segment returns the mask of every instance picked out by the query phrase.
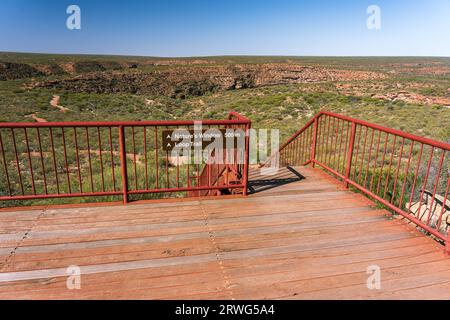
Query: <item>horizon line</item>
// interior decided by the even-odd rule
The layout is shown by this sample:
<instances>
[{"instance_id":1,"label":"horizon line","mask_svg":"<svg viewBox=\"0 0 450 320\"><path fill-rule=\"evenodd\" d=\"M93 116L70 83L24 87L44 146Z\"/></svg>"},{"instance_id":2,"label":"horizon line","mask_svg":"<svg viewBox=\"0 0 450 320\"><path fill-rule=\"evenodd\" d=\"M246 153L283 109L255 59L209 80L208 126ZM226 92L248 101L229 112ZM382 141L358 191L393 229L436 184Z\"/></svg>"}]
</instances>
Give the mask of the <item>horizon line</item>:
<instances>
[{"instance_id":1,"label":"horizon line","mask_svg":"<svg viewBox=\"0 0 450 320\"><path fill-rule=\"evenodd\" d=\"M46 52L24 51L4 51L0 50L0 54L24 54L47 55L74 56L107 56L122 57L145 58L174 59L208 58L233 57L270 57L291 58L289 57L298 58L450 58L450 56L432 55L416 56L418 55L282 55L260 54L235 54L213 55L203 55L181 56L163 55L159 56L151 55L125 54L103 53L56 53Z\"/></svg>"}]
</instances>

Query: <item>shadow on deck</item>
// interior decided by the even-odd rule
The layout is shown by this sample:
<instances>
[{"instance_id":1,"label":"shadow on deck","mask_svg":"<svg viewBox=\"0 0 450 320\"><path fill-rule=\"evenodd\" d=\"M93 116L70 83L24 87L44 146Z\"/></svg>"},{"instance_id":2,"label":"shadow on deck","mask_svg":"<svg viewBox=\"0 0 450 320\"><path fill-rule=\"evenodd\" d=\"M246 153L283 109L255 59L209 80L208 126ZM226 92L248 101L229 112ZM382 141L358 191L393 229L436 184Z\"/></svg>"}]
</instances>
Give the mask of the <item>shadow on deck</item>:
<instances>
[{"instance_id":1,"label":"shadow on deck","mask_svg":"<svg viewBox=\"0 0 450 320\"><path fill-rule=\"evenodd\" d=\"M249 193L253 194L269 190L278 187L291 183L297 182L306 179L296 169L291 167L282 168L274 175L262 175L260 169L253 169L249 170Z\"/></svg>"},{"instance_id":2,"label":"shadow on deck","mask_svg":"<svg viewBox=\"0 0 450 320\"><path fill-rule=\"evenodd\" d=\"M218 199L191 199L179 201L145 203L123 206L31 209L23 211L0 210L0 299L9 299L215 299L450 299L450 261L439 244L421 234L403 221L395 219L387 212L376 208L367 198L344 189L336 180L319 170L304 167L283 169L276 177L267 178L258 174L258 170L251 171L253 195L246 197L225 197ZM67 267L74 265L81 268L81 290L67 290ZM375 266L381 270L381 290L367 289L368 271Z\"/></svg>"}]
</instances>

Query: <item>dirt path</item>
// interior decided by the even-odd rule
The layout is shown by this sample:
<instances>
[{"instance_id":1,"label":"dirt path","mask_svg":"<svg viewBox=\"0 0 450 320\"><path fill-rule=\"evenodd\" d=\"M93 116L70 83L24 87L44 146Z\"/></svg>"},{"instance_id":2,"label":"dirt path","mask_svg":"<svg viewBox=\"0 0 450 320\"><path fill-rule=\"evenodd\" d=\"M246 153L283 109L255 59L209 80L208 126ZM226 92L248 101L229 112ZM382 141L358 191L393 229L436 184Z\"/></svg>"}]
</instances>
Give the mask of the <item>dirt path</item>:
<instances>
[{"instance_id":1,"label":"dirt path","mask_svg":"<svg viewBox=\"0 0 450 320\"><path fill-rule=\"evenodd\" d=\"M152 106L155 109L163 113L167 114L173 118L173 119L177 119L175 118L177 117L172 114L157 107L158 106L163 106L163 105L150 99L145 99L145 104L148 105Z\"/></svg>"},{"instance_id":2,"label":"dirt path","mask_svg":"<svg viewBox=\"0 0 450 320\"><path fill-rule=\"evenodd\" d=\"M59 109L60 109L61 112L66 113L64 112L69 111L71 110L67 108L59 105L60 96L54 95L53 96L51 102L50 100L50 105Z\"/></svg>"}]
</instances>

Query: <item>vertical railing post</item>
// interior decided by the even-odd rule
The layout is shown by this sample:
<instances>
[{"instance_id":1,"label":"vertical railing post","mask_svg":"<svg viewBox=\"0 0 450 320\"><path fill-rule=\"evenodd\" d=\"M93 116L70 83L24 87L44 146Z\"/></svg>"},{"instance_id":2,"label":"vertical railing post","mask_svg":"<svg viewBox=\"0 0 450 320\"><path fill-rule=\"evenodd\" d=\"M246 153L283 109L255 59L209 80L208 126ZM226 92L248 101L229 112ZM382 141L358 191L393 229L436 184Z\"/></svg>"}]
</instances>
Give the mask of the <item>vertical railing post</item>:
<instances>
[{"instance_id":1,"label":"vertical railing post","mask_svg":"<svg viewBox=\"0 0 450 320\"><path fill-rule=\"evenodd\" d=\"M128 187L127 168L126 147L124 131L124 127L123 126L119 126L119 139L120 151L121 167L122 183L123 199L123 203L124 205L128 203Z\"/></svg>"},{"instance_id":2,"label":"vertical railing post","mask_svg":"<svg viewBox=\"0 0 450 320\"><path fill-rule=\"evenodd\" d=\"M345 188L348 188L348 184L350 173L352 161L354 145L356 129L356 123L352 122L351 130L350 135L350 140L347 153L347 160L346 167L345 178L344 182Z\"/></svg>"},{"instance_id":3,"label":"vertical railing post","mask_svg":"<svg viewBox=\"0 0 450 320\"><path fill-rule=\"evenodd\" d=\"M251 122L248 122L245 127L245 156L243 172L244 177L244 187L243 194L245 197L248 193L248 185L249 165L249 157L250 149L249 151L250 145L249 147L250 141L250 136Z\"/></svg>"},{"instance_id":4,"label":"vertical railing post","mask_svg":"<svg viewBox=\"0 0 450 320\"><path fill-rule=\"evenodd\" d=\"M449 194L450 188L450 177L448 177L447 181L447 185L445 190L444 197L442 203L442 207L441 209L439 221L437 227L439 228L443 222L442 220L444 213L446 209L446 205ZM447 237L445 241L445 253L448 255L450 255L450 230L447 234ZM446 218L446 222L445 220L444 223L447 223L448 215Z\"/></svg>"},{"instance_id":5,"label":"vertical railing post","mask_svg":"<svg viewBox=\"0 0 450 320\"><path fill-rule=\"evenodd\" d=\"M318 118L317 116L314 120L313 137L311 151L311 160L312 166L314 169L315 165L316 150L317 142L318 124Z\"/></svg>"}]
</instances>

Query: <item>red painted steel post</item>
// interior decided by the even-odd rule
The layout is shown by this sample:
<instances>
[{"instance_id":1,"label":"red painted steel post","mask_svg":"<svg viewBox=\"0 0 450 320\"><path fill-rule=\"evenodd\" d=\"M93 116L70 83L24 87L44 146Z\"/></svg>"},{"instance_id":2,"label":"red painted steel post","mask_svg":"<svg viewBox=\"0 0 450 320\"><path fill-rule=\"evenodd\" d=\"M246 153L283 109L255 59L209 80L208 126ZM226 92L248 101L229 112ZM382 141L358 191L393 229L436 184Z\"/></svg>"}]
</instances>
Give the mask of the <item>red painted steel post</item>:
<instances>
[{"instance_id":1,"label":"red painted steel post","mask_svg":"<svg viewBox=\"0 0 450 320\"><path fill-rule=\"evenodd\" d=\"M128 203L128 188L127 169L126 150L125 139L124 128L123 126L119 126L119 137L120 151L121 167L122 179L122 183L123 201L124 205Z\"/></svg>"},{"instance_id":2,"label":"red painted steel post","mask_svg":"<svg viewBox=\"0 0 450 320\"><path fill-rule=\"evenodd\" d=\"M244 177L244 187L243 194L245 197L248 193L248 184L249 164L249 157L250 149L249 151L250 140L250 136L251 122L250 123L246 124L245 137L245 151L244 170L243 169Z\"/></svg>"},{"instance_id":3,"label":"red painted steel post","mask_svg":"<svg viewBox=\"0 0 450 320\"><path fill-rule=\"evenodd\" d=\"M450 233L449 231L446 239L445 242L445 247L444 252L445 254L450 256ZM444 203L443 206L444 208Z\"/></svg>"},{"instance_id":4,"label":"red painted steel post","mask_svg":"<svg viewBox=\"0 0 450 320\"><path fill-rule=\"evenodd\" d=\"M447 203L447 199L449 194L450 186L450 176L447 181L447 185L445 190L443 202L442 201L442 206L439 219L439 220L437 225L438 231L442 222L442 217L445 211L445 204ZM445 253L448 255L450 255L450 233L449 231L446 239L445 242Z\"/></svg>"},{"instance_id":5,"label":"red painted steel post","mask_svg":"<svg viewBox=\"0 0 450 320\"><path fill-rule=\"evenodd\" d=\"M346 169L345 176L345 180L344 182L345 188L348 188L348 180L350 175L352 160L353 154L354 144L356 129L356 123L352 121L352 124L350 136L350 140L348 150Z\"/></svg>"},{"instance_id":6,"label":"red painted steel post","mask_svg":"<svg viewBox=\"0 0 450 320\"><path fill-rule=\"evenodd\" d=\"M318 124L318 118L317 116L314 120L314 130L312 142L311 151L311 160L312 166L314 169L315 165L315 161L316 149L317 142Z\"/></svg>"}]
</instances>

